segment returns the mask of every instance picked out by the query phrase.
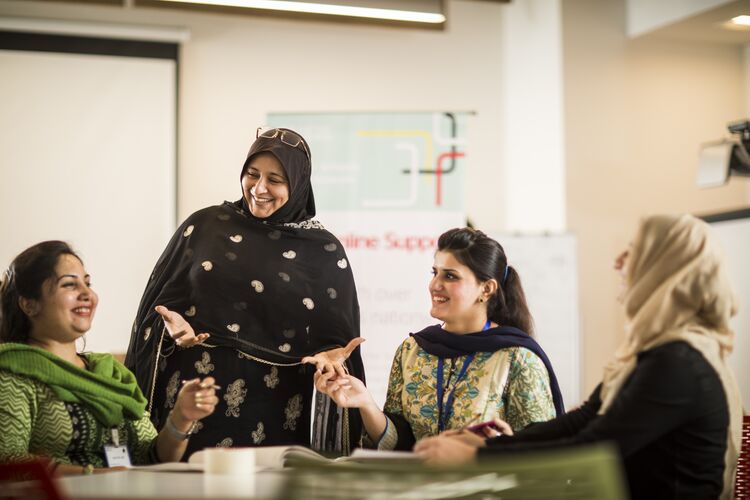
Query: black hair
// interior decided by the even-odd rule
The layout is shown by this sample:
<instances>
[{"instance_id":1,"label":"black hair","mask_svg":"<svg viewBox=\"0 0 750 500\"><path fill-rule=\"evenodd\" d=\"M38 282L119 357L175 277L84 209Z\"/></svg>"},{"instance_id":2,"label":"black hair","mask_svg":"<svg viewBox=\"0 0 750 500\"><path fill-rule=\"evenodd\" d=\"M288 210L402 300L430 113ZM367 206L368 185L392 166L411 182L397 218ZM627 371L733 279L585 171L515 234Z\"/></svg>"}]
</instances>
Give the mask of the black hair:
<instances>
[{"instance_id":1,"label":"black hair","mask_svg":"<svg viewBox=\"0 0 750 500\"><path fill-rule=\"evenodd\" d=\"M19 254L12 262L2 277L0 285L0 342L12 342L27 343L31 328L31 323L28 317L22 310L19 303L20 297L39 301L42 296L42 286L49 279L55 276L55 270L61 255L71 255L81 260L68 244L62 241L44 241L28 248Z\"/></svg>"},{"instance_id":2,"label":"black hair","mask_svg":"<svg viewBox=\"0 0 750 500\"><path fill-rule=\"evenodd\" d=\"M499 325L518 328L529 335L533 335L533 319L528 308L520 277L513 267L508 265L506 255L503 248L499 243L482 232L471 228L454 228L443 233L438 240L438 251L449 252L462 264L468 267L480 282L496 279L498 286L497 292L490 297L488 303L488 318Z\"/></svg>"}]
</instances>

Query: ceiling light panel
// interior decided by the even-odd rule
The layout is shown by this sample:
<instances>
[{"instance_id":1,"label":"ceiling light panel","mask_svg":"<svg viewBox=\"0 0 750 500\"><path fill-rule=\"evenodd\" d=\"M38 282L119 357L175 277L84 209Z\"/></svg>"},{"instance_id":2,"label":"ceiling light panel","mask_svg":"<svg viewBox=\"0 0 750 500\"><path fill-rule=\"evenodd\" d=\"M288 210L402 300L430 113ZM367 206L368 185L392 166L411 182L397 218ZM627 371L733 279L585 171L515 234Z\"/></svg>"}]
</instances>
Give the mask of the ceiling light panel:
<instances>
[{"instance_id":1,"label":"ceiling light panel","mask_svg":"<svg viewBox=\"0 0 750 500\"><path fill-rule=\"evenodd\" d=\"M441 0L434 0L390 1L386 0L373 1L369 0L329 0L323 1L289 0L152 0L148 4L176 4L242 8L282 13L293 13L395 21L441 25L446 21Z\"/></svg>"}]
</instances>

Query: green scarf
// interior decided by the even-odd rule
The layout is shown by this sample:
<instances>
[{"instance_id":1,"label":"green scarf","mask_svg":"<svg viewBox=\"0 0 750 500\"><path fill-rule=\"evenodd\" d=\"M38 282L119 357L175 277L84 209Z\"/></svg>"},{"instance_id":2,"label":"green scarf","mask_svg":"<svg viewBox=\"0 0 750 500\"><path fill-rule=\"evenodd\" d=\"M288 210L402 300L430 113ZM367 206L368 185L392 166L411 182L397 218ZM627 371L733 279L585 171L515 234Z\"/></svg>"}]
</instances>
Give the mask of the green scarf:
<instances>
[{"instance_id":1,"label":"green scarf","mask_svg":"<svg viewBox=\"0 0 750 500\"><path fill-rule=\"evenodd\" d=\"M115 360L111 354L97 353L85 354L88 364L88 370L82 369L43 349L20 343L1 343L0 348L0 369L31 378L47 385L59 399L65 402L79 403L85 405L101 423L108 427L116 426L122 422L124 418L137 419L142 418L147 402L136 382L135 376L123 365Z\"/></svg>"}]
</instances>

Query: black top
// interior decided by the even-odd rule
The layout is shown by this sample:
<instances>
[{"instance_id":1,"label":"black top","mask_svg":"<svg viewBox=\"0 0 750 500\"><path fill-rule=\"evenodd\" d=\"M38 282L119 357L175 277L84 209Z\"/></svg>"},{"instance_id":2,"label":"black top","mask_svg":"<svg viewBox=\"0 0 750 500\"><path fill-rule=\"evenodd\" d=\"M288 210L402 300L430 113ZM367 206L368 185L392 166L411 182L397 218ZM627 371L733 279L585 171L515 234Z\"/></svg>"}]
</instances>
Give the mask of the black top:
<instances>
[{"instance_id":1,"label":"black top","mask_svg":"<svg viewBox=\"0 0 750 500\"><path fill-rule=\"evenodd\" d=\"M621 454L632 498L685 499L719 498L723 485L723 475L729 418L726 397L718 375L700 353L684 342L672 342L639 354L636 367L605 414L596 415L601 405L601 383L581 407L549 422L535 424L511 437L505 436L488 440L488 447L480 449L479 457L487 457L503 452L546 448L608 440L615 442Z\"/></svg>"}]
</instances>

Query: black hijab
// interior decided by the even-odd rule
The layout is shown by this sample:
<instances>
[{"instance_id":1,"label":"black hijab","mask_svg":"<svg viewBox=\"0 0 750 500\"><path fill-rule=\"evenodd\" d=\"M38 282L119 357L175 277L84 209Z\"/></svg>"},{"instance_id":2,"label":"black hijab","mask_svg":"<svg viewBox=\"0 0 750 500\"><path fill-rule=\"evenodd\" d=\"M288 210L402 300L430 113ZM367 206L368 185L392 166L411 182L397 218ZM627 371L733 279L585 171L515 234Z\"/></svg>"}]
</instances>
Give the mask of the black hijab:
<instances>
[{"instance_id":1,"label":"black hijab","mask_svg":"<svg viewBox=\"0 0 750 500\"><path fill-rule=\"evenodd\" d=\"M271 138L260 136L251 146L241 172L241 179L245 175L247 166L254 157L262 153L270 153L280 162L284 169L289 183L289 200L280 208L268 217L264 219L258 219L249 212L244 196L240 201L250 217L270 223L281 223L298 222L310 219L316 214L314 197L311 184L311 158L309 154L310 149L304 139L298 134L290 129L278 128L278 136ZM281 141L281 135L284 131L290 133L290 137L298 138L302 143L294 148Z\"/></svg>"},{"instance_id":2,"label":"black hijab","mask_svg":"<svg viewBox=\"0 0 750 500\"><path fill-rule=\"evenodd\" d=\"M443 358L453 358L479 352L495 352L501 349L516 347L522 347L528 349L541 359L547 370L550 381L550 387L557 416L561 416L565 413L562 395L552 365L543 349L534 339L524 332L514 327L500 326L479 332L459 335L444 331L440 325L432 325L419 332L410 334L421 348L429 354Z\"/></svg>"}]
</instances>

